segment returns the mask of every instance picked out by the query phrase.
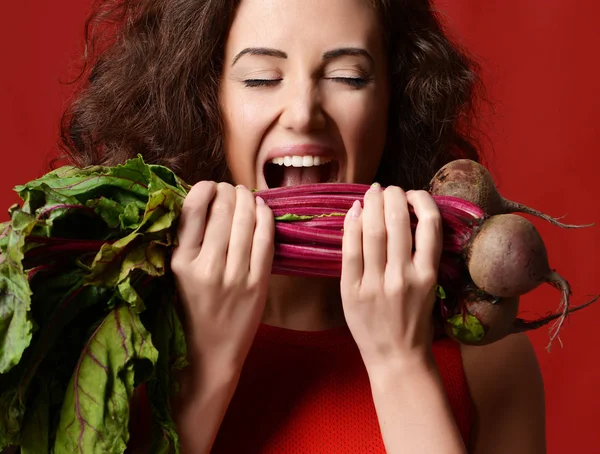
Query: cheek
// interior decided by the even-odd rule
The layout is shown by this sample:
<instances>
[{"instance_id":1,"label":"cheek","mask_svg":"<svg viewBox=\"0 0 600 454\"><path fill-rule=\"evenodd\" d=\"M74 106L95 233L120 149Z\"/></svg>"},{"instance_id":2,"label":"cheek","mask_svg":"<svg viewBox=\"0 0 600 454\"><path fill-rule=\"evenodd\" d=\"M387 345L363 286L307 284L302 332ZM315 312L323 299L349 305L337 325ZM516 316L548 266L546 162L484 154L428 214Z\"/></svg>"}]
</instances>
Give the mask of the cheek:
<instances>
[{"instance_id":1,"label":"cheek","mask_svg":"<svg viewBox=\"0 0 600 454\"><path fill-rule=\"evenodd\" d=\"M257 104L239 98L223 104L225 118L226 132L225 154L234 182L247 185L255 185L255 160L266 125L268 126L267 116L264 108L260 109Z\"/></svg>"},{"instance_id":2,"label":"cheek","mask_svg":"<svg viewBox=\"0 0 600 454\"><path fill-rule=\"evenodd\" d=\"M385 146L387 131L387 104L383 101L369 100L369 102L355 103L340 110L340 118L338 125L347 153L347 169L350 174L346 176L357 182L369 182L374 177Z\"/></svg>"}]
</instances>

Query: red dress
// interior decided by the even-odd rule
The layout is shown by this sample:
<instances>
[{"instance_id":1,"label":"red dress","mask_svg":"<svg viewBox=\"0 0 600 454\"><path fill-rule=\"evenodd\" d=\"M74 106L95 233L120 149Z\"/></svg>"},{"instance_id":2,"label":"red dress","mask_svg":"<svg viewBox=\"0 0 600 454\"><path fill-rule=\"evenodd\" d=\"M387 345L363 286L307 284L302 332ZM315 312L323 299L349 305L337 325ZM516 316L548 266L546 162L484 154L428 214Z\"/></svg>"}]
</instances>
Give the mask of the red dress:
<instances>
[{"instance_id":1,"label":"red dress","mask_svg":"<svg viewBox=\"0 0 600 454\"><path fill-rule=\"evenodd\" d=\"M302 332L261 325L244 366L236 392L233 397L213 447L212 454L306 454L385 453L371 392L368 376L357 347L347 327L315 332ZM459 345L447 338L434 343L434 353L456 421L464 440L468 443L474 410L465 377Z\"/></svg>"}]
</instances>

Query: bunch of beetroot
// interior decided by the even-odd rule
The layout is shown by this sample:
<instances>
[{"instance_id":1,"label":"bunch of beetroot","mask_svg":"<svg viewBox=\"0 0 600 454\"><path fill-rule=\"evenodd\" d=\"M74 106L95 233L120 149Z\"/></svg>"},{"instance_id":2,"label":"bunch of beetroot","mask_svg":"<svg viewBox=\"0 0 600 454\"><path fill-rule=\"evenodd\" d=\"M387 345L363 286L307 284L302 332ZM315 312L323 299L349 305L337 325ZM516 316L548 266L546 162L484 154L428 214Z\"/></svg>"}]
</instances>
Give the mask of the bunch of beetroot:
<instances>
[{"instance_id":1,"label":"bunch of beetroot","mask_svg":"<svg viewBox=\"0 0 600 454\"><path fill-rule=\"evenodd\" d=\"M95 166L82 169L66 166L15 188L24 203L10 207L10 221L0 224L0 447L19 445L21 453L74 452L123 453L128 445L129 403L134 389L145 383L152 409L152 452L178 452L178 434L171 414L170 397L177 389L176 371L187 365L187 346L182 322L175 307L176 287L169 265L170 254L177 241L177 225L189 186L166 167L148 164L139 157L117 166ZM542 239L529 221L508 212L521 211L540 216L564 227L570 227L533 210L500 198L486 169L474 162L462 160L450 163L435 175L429 189L441 211L443 222L443 251L439 270L435 316L440 331L463 343L480 345L555 321L550 340L555 338L568 314L587 305L569 308L570 284L550 268ZM341 275L342 227L347 210L369 189L367 185L322 183L256 191L274 211L276 235L273 273L309 276L336 277ZM559 312L538 320L527 321L517 318L519 297L546 281L563 293Z\"/></svg>"},{"instance_id":2,"label":"bunch of beetroot","mask_svg":"<svg viewBox=\"0 0 600 454\"><path fill-rule=\"evenodd\" d=\"M564 228L588 227L560 223L555 219L528 207L505 199L500 196L489 173L481 164L465 159L451 162L438 171L431 181L428 188L440 210L443 223L444 241L438 279L438 303L435 319L447 334L463 343L481 345L496 341L510 334L538 328L554 321L549 347L557 336L568 314L594 302L597 298L581 306L570 307L571 290L568 282L550 267L544 242L532 223L512 212L523 212L537 216ZM273 210L276 221L276 249L273 272L277 274L329 277L339 277L341 273L341 251L344 217L355 199L361 200L369 186L360 184L309 184L299 186L274 188L257 192ZM518 318L519 296L528 293L543 283L550 283L562 293L562 299L558 313L535 320L528 321ZM413 234L417 220L411 211Z\"/></svg>"}]
</instances>

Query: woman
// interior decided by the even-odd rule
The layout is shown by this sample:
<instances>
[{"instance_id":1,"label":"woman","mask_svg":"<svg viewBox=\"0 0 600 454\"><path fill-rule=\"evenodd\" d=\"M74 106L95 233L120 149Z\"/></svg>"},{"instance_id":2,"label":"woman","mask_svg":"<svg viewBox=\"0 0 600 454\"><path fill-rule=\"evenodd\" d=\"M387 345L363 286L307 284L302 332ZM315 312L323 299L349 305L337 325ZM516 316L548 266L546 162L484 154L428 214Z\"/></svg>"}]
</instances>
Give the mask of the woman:
<instances>
[{"instance_id":1,"label":"woman","mask_svg":"<svg viewBox=\"0 0 600 454\"><path fill-rule=\"evenodd\" d=\"M182 389L173 408L183 452L318 452L545 453L543 387L535 356L525 335L515 335L483 348L460 347L448 340L434 342L431 316L441 245L441 217L431 197L421 189L437 169L455 157L478 158L469 126L477 81L471 61L445 37L429 2L422 0L178 0L146 0L107 7L96 18L121 23L115 44L108 43L92 69L90 85L65 116L63 140L72 159L79 164L114 164L142 152L146 160L169 166L190 182L197 182L186 199L179 229L180 243L171 260L182 300L191 364L182 375ZM273 253L273 213L248 189L322 181L377 183L366 195L363 207L356 203L345 218L341 280L270 275ZM281 167L271 159L294 155L304 167ZM408 218L409 204L419 218L413 245ZM315 166L314 156L331 163Z\"/></svg>"}]
</instances>

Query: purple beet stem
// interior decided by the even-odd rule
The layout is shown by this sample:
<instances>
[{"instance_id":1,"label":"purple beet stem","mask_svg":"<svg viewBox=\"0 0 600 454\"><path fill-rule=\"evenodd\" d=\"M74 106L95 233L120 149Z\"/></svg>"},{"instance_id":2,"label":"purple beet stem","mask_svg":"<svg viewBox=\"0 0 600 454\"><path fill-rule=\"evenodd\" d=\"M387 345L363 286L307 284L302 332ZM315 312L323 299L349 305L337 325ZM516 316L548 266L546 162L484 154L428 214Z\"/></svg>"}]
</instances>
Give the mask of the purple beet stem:
<instances>
[{"instance_id":1,"label":"purple beet stem","mask_svg":"<svg viewBox=\"0 0 600 454\"><path fill-rule=\"evenodd\" d=\"M256 191L254 195L260 195L271 208L276 219L285 215L312 216L312 219L292 221L276 221L276 253L273 274L293 274L295 268L299 275L340 275L341 261L341 249L345 215L355 199L363 202L365 192L369 189L369 185L353 184L314 184L280 188L274 188L263 191ZM444 242L443 249L445 254L458 255L462 253L464 245L469 239L473 229L485 216L482 210L477 206L458 198L446 196L434 196L442 217L444 233ZM458 277L459 273L454 260L444 260L443 254L440 269L440 276L449 279ZM418 221L411 207L409 208L413 236ZM329 262L337 263L336 267L329 266ZM324 267L328 269L319 270Z\"/></svg>"}]
</instances>

